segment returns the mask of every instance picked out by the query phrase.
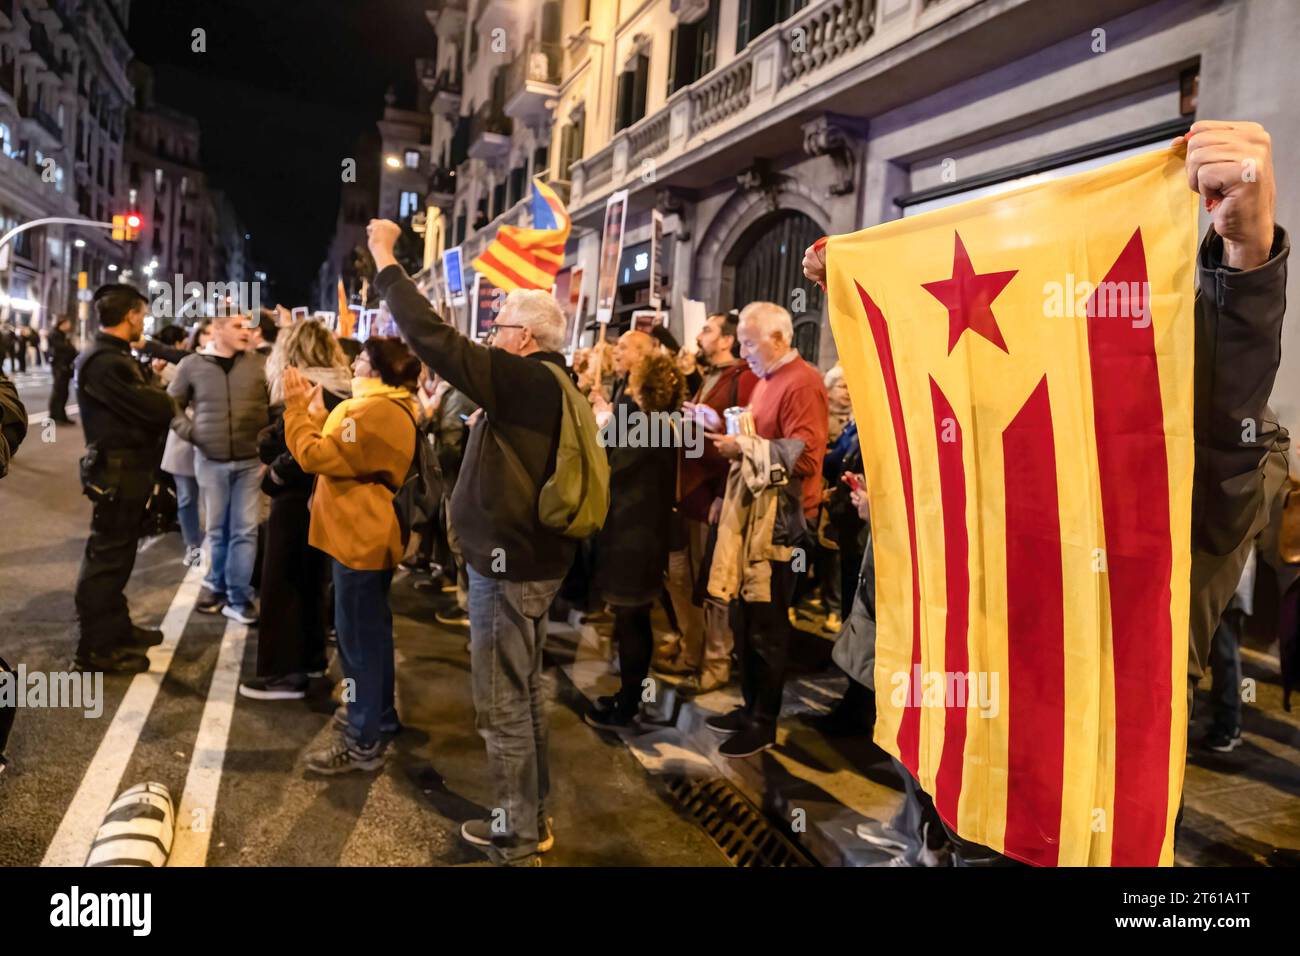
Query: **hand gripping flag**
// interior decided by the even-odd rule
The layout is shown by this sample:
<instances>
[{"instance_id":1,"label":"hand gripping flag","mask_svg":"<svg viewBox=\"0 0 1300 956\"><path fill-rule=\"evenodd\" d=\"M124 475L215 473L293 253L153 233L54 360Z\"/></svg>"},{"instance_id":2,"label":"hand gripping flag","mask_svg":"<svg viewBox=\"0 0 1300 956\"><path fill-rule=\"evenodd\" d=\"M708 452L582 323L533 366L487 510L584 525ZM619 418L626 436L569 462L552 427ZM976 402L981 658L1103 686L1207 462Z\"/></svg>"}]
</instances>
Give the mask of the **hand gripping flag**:
<instances>
[{"instance_id":1,"label":"hand gripping flag","mask_svg":"<svg viewBox=\"0 0 1300 956\"><path fill-rule=\"evenodd\" d=\"M497 287L504 290L531 289L552 290L557 272L563 264L565 244L571 230L571 221L563 203L550 187L535 178L532 183L532 229L506 224L499 227L496 239L471 264L475 270L485 276Z\"/></svg>"},{"instance_id":2,"label":"hand gripping flag","mask_svg":"<svg viewBox=\"0 0 1300 956\"><path fill-rule=\"evenodd\" d=\"M876 742L907 766L957 835L1036 865L1169 865L1185 761L1192 444L1194 272L1197 204L1179 152L1162 149L1088 172L834 238L827 245L830 319L860 427L872 520L877 575Z\"/></svg>"}]
</instances>

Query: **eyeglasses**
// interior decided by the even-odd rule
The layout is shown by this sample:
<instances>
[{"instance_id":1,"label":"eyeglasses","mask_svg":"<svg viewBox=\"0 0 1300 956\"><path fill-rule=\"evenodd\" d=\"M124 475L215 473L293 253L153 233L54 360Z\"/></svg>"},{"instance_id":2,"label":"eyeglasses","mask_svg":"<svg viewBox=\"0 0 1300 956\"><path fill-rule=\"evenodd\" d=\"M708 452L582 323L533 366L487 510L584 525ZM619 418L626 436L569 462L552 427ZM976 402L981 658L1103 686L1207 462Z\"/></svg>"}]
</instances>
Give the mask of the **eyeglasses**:
<instances>
[{"instance_id":1,"label":"eyeglasses","mask_svg":"<svg viewBox=\"0 0 1300 956\"><path fill-rule=\"evenodd\" d=\"M503 328L525 328L528 327L520 324L494 323L489 329L487 333L488 338L495 336L496 332Z\"/></svg>"}]
</instances>

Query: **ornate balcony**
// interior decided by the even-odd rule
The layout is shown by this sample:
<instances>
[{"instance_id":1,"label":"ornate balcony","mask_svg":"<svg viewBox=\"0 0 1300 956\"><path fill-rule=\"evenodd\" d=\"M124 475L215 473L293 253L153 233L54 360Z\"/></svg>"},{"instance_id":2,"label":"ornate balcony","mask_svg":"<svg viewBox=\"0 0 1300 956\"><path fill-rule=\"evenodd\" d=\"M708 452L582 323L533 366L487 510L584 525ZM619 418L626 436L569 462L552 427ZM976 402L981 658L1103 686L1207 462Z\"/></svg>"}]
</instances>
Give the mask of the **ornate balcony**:
<instances>
[{"instance_id":1,"label":"ornate balcony","mask_svg":"<svg viewBox=\"0 0 1300 956\"><path fill-rule=\"evenodd\" d=\"M445 69L437 75L432 90L434 94L433 103L433 110L438 113L453 116L458 116L461 102L462 89L460 76Z\"/></svg>"},{"instance_id":2,"label":"ornate balcony","mask_svg":"<svg viewBox=\"0 0 1300 956\"><path fill-rule=\"evenodd\" d=\"M435 164L431 169L426 192L426 204L446 210L452 208L455 199L456 179L455 171Z\"/></svg>"},{"instance_id":3,"label":"ornate balcony","mask_svg":"<svg viewBox=\"0 0 1300 956\"><path fill-rule=\"evenodd\" d=\"M495 160L506 154L510 147L510 138L513 131L513 123L510 117L505 115L498 104L490 100L482 104L472 115L470 125L468 155L472 158L487 161Z\"/></svg>"},{"instance_id":4,"label":"ornate balcony","mask_svg":"<svg viewBox=\"0 0 1300 956\"><path fill-rule=\"evenodd\" d=\"M508 66L505 111L507 115L524 122L534 122L549 115L552 103L558 98L564 50L560 44L541 43L531 39Z\"/></svg>"},{"instance_id":5,"label":"ornate balcony","mask_svg":"<svg viewBox=\"0 0 1300 956\"><path fill-rule=\"evenodd\" d=\"M575 208L598 204L605 193L633 183L647 159L655 161L661 168L686 160L694 150L722 136L737 137L773 122L774 113L797 99L807 99L811 90L921 31L934 6L929 0L911 0L911 16L895 17L894 29L882 38L877 0L812 0L807 6L748 45L737 57L671 96L665 106L615 135L608 147L572 165L572 186ZM684 15L699 5L692 0L676 0L674 9ZM976 0L949 0L954 12L970 5Z\"/></svg>"}]
</instances>

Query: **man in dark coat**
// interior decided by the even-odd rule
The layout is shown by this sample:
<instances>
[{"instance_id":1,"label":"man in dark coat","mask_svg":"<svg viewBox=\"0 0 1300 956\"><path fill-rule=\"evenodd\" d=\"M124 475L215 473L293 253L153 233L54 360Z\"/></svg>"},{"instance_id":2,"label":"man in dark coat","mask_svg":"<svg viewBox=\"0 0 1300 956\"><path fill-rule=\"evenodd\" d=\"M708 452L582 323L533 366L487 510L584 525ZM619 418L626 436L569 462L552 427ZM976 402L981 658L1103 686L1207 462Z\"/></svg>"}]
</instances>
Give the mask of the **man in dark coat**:
<instances>
[{"instance_id":1,"label":"man in dark coat","mask_svg":"<svg viewBox=\"0 0 1300 956\"><path fill-rule=\"evenodd\" d=\"M106 285L95 292L94 307L101 331L77 361L77 395L88 452L82 467L83 490L94 503L91 530L77 580L75 601L81 633L75 661L76 669L136 672L149 668L143 649L162 640L161 632L136 627L131 621L124 590L133 569L141 527L174 408L164 389L147 380L141 366L131 355L131 343L141 340L148 301L139 291L128 285Z\"/></svg>"},{"instance_id":2,"label":"man in dark coat","mask_svg":"<svg viewBox=\"0 0 1300 956\"><path fill-rule=\"evenodd\" d=\"M69 424L73 423L66 413L66 405L77 351L70 338L72 324L69 318L62 316L49 336L49 351L53 382L49 402L50 420L60 424Z\"/></svg>"}]
</instances>

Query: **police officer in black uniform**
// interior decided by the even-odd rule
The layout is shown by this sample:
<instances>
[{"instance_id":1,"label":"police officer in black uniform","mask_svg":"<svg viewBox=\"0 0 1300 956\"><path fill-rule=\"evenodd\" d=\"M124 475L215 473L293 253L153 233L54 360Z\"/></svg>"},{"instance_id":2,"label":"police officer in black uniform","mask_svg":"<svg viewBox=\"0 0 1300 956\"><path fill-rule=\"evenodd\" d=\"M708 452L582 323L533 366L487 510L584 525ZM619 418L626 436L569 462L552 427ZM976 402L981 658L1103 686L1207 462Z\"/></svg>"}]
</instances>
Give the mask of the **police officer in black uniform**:
<instances>
[{"instance_id":1,"label":"police officer in black uniform","mask_svg":"<svg viewBox=\"0 0 1300 956\"><path fill-rule=\"evenodd\" d=\"M130 285L112 284L98 289L92 302L101 331L76 360L76 390L87 447L82 463L82 488L94 504L91 528L77 582L75 600L81 634L74 664L81 670L140 672L148 669L146 648L161 641L162 633L132 625L124 592L133 569L141 527L174 410L172 402L161 386L152 382L131 353L131 344L141 340L148 304L144 295Z\"/></svg>"},{"instance_id":2,"label":"police officer in black uniform","mask_svg":"<svg viewBox=\"0 0 1300 956\"><path fill-rule=\"evenodd\" d=\"M49 356L53 380L49 403L49 411L50 419L59 424L72 424L66 413L66 405L75 362L78 353L76 348L72 343L70 335L72 324L70 319L65 316L60 318L49 335Z\"/></svg>"}]
</instances>

